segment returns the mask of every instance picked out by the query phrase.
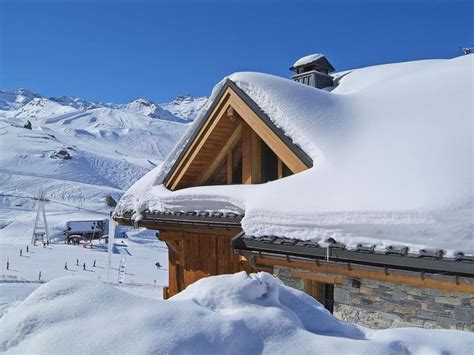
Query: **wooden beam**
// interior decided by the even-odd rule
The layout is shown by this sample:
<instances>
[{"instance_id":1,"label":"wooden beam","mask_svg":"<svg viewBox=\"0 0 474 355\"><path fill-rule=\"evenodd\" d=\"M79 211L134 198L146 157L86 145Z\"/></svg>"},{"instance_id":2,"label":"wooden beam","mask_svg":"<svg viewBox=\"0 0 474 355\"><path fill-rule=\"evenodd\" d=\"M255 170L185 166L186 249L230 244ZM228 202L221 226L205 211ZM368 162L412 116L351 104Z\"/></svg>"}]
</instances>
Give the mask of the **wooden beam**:
<instances>
[{"instance_id":1,"label":"wooden beam","mask_svg":"<svg viewBox=\"0 0 474 355\"><path fill-rule=\"evenodd\" d=\"M230 236L234 237L242 231L241 227L231 228L220 227L206 226L194 226L174 224L154 224L149 226L145 228L151 229L160 230L160 235L159 240L165 241L168 240L179 240L183 239L177 235L183 235L183 233L199 235L200 234L223 236ZM175 232L174 234L171 232Z\"/></svg>"},{"instance_id":2,"label":"wooden beam","mask_svg":"<svg viewBox=\"0 0 474 355\"><path fill-rule=\"evenodd\" d=\"M262 139L293 173L297 173L305 170L309 168L297 156L258 116L234 91L230 91L229 103L239 115L258 135Z\"/></svg>"},{"instance_id":3,"label":"wooden beam","mask_svg":"<svg viewBox=\"0 0 474 355\"><path fill-rule=\"evenodd\" d=\"M168 248L169 249L173 250L175 253L179 255L180 254L179 245L179 244L175 242L177 241L173 241L169 240L165 242Z\"/></svg>"},{"instance_id":4,"label":"wooden beam","mask_svg":"<svg viewBox=\"0 0 474 355\"><path fill-rule=\"evenodd\" d=\"M445 280L432 278L423 278L404 274L399 270L395 273L373 270L366 270L354 265L350 268L337 265L329 265L322 262L319 265L314 262L294 261L288 261L285 259L266 257L256 257L255 261L257 265L283 266L294 269L315 271L320 273L324 273L348 276L360 279L369 279L413 286L418 287L423 287L470 294L474 294L474 284L470 283L465 283Z\"/></svg>"},{"instance_id":5,"label":"wooden beam","mask_svg":"<svg viewBox=\"0 0 474 355\"><path fill-rule=\"evenodd\" d=\"M262 170L261 165L261 140L259 136L252 129L251 160L251 178L252 184L256 184L261 183L261 174Z\"/></svg>"},{"instance_id":6,"label":"wooden beam","mask_svg":"<svg viewBox=\"0 0 474 355\"><path fill-rule=\"evenodd\" d=\"M163 299L165 300L169 298L170 296L170 294L169 287L165 286L165 288L164 286L162 290L163 292Z\"/></svg>"},{"instance_id":7,"label":"wooden beam","mask_svg":"<svg viewBox=\"0 0 474 355\"><path fill-rule=\"evenodd\" d=\"M227 184L230 185L233 183L233 155L232 148L229 148L227 151Z\"/></svg>"},{"instance_id":8,"label":"wooden beam","mask_svg":"<svg viewBox=\"0 0 474 355\"><path fill-rule=\"evenodd\" d=\"M278 179L281 179L283 176L283 164L282 160L278 157Z\"/></svg>"},{"instance_id":9,"label":"wooden beam","mask_svg":"<svg viewBox=\"0 0 474 355\"><path fill-rule=\"evenodd\" d=\"M293 270L292 272L292 276L297 278L301 278L301 279L314 281L322 283L331 284L342 284L342 279L340 276L332 275L320 274L312 272L306 271L297 270Z\"/></svg>"},{"instance_id":10,"label":"wooden beam","mask_svg":"<svg viewBox=\"0 0 474 355\"><path fill-rule=\"evenodd\" d=\"M242 139L242 184L252 184L252 130L249 125L245 123L243 124Z\"/></svg>"},{"instance_id":11,"label":"wooden beam","mask_svg":"<svg viewBox=\"0 0 474 355\"><path fill-rule=\"evenodd\" d=\"M182 231L178 230L165 230L167 229L161 230L160 228L160 233L157 233L157 236L158 240L163 241L171 241L180 240L183 238L183 234Z\"/></svg>"},{"instance_id":12,"label":"wooden beam","mask_svg":"<svg viewBox=\"0 0 474 355\"><path fill-rule=\"evenodd\" d=\"M201 173L196 182L196 185L203 185L212 175L222 162L224 158L227 158L228 150L233 148L238 142L242 135L242 125L240 122L229 139L208 167Z\"/></svg>"}]
</instances>

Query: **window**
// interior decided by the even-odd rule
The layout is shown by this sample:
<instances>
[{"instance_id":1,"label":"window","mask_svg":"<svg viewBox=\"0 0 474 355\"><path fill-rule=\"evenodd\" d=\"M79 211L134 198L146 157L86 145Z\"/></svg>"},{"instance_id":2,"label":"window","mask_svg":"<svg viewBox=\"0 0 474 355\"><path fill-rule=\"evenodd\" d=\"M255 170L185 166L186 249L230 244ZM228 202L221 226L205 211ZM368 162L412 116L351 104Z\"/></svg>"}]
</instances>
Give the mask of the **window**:
<instances>
[{"instance_id":1,"label":"window","mask_svg":"<svg viewBox=\"0 0 474 355\"><path fill-rule=\"evenodd\" d=\"M278 158L272 150L262 140L261 145L261 182L263 183L275 180L277 180L279 177L278 165L281 164L282 171L281 172L281 177L285 177L289 176L293 174L291 170L282 162L279 162Z\"/></svg>"},{"instance_id":2,"label":"window","mask_svg":"<svg viewBox=\"0 0 474 355\"><path fill-rule=\"evenodd\" d=\"M261 166L262 170L261 175L261 182L263 183L271 181L278 179L278 159L274 152L262 141L261 146Z\"/></svg>"},{"instance_id":3,"label":"window","mask_svg":"<svg viewBox=\"0 0 474 355\"><path fill-rule=\"evenodd\" d=\"M225 158L214 173L209 179L207 183L209 185L223 185L227 184L227 162Z\"/></svg>"},{"instance_id":4,"label":"window","mask_svg":"<svg viewBox=\"0 0 474 355\"><path fill-rule=\"evenodd\" d=\"M318 282L311 280L305 280L305 292L307 293L316 299L330 312L333 313L334 301L334 285L325 283Z\"/></svg>"},{"instance_id":5,"label":"window","mask_svg":"<svg viewBox=\"0 0 474 355\"><path fill-rule=\"evenodd\" d=\"M240 140L233 149L232 152L232 166L233 164L232 173L232 184L242 184L242 140Z\"/></svg>"}]
</instances>

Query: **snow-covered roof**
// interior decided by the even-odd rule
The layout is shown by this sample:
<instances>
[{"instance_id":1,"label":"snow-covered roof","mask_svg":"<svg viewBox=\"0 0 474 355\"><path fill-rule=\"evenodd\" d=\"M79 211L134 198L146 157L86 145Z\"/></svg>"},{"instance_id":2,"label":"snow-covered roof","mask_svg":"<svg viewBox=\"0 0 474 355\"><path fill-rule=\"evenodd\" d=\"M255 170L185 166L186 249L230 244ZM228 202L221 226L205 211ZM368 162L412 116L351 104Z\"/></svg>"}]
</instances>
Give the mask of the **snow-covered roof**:
<instances>
[{"instance_id":1,"label":"snow-covered roof","mask_svg":"<svg viewBox=\"0 0 474 355\"><path fill-rule=\"evenodd\" d=\"M293 65L293 67L296 67L306 65L314 62L324 57L324 55L320 53L315 53L317 54L313 54L305 56L297 60Z\"/></svg>"},{"instance_id":2,"label":"snow-covered roof","mask_svg":"<svg viewBox=\"0 0 474 355\"><path fill-rule=\"evenodd\" d=\"M290 69L291 70L296 70L296 68L307 66L314 64L320 67L322 67L326 69L331 72L335 70L331 63L328 60L324 55L320 53L315 53L317 54L313 54L305 56L297 60Z\"/></svg>"},{"instance_id":3,"label":"snow-covered roof","mask_svg":"<svg viewBox=\"0 0 474 355\"><path fill-rule=\"evenodd\" d=\"M241 225L248 235L275 235L298 239L323 241L330 237L346 244L373 243L382 246L404 244L415 250L426 247L443 249L449 254L459 251L474 254L473 233L472 127L473 115L473 55L448 60L411 62L354 70L342 78L338 87L332 92L323 91L282 78L260 73L236 73L227 78L247 94L290 139L312 158L314 166L305 172L266 184L198 187L171 192L161 184L182 148L205 115L201 114L166 162L146 175L129 190L120 201L116 213L133 210L138 218L143 210L188 211L192 210L227 211L245 214ZM210 102L215 98L226 80L215 86ZM372 72L367 77L357 74L363 70Z\"/></svg>"}]
</instances>

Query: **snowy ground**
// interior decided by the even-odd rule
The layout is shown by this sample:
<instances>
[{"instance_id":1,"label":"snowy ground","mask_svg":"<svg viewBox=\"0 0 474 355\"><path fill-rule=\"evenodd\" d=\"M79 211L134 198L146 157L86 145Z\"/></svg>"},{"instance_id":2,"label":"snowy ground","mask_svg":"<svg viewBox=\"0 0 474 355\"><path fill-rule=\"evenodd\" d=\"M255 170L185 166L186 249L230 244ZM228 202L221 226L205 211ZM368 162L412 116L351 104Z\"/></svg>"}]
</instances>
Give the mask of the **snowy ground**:
<instances>
[{"instance_id":1,"label":"snowy ground","mask_svg":"<svg viewBox=\"0 0 474 355\"><path fill-rule=\"evenodd\" d=\"M319 303L304 293L282 285L271 274L263 273L249 275L243 272L232 275L221 275L200 280L179 294L167 301L149 299L127 293L105 284L76 277L57 279L42 286L24 301L8 311L0 320L0 350L9 353L107 353L240 354L408 354L471 354L474 347L474 334L467 332L448 330L429 330L410 328L375 331L337 320Z\"/></svg>"},{"instance_id":2,"label":"snowy ground","mask_svg":"<svg viewBox=\"0 0 474 355\"><path fill-rule=\"evenodd\" d=\"M106 104L87 101L74 97L47 98L23 89L15 91L0 91L0 315L13 305L25 298L41 284L38 280L40 270L42 282L66 276L84 277L90 280L105 281L108 258L106 245L95 243L92 249L63 244L61 236L66 222L73 220L91 220L107 218L111 210L104 201L107 194L117 200L134 181L162 161L205 103L207 98L179 97L169 103L159 105L144 99L137 99L125 104ZM127 230L128 238L115 243L110 280L117 283L119 262L124 255L126 259L125 285L119 286L128 292L154 298L162 298L162 288L167 282L167 250L165 245L157 240L153 231ZM37 205L33 199L41 192L51 201L45 204L50 233L54 240L47 248L30 246ZM70 157L58 157L58 151L65 151ZM158 261L163 267L160 271L154 266ZM23 127L29 120L31 129ZM5 269L8 260L10 270ZM18 255L23 248L23 257ZM82 266L85 261L86 271ZM92 266L96 259L96 267Z\"/></svg>"},{"instance_id":3,"label":"snowy ground","mask_svg":"<svg viewBox=\"0 0 474 355\"><path fill-rule=\"evenodd\" d=\"M24 299L34 290L45 282L66 276L73 276L103 282L107 281L107 270L108 260L107 245L102 242L95 241L92 249L88 247L68 245L61 241L52 242L45 248L41 245L33 246L29 244L31 237L27 234L13 240L4 237L0 245L0 315ZM126 238L118 238L115 242L112 257L112 263L109 276L110 282L128 292L144 297L162 299L162 287L167 285L167 268L168 262L167 249L165 244L157 240L153 231L141 230L128 230ZM118 268L122 257L125 257L126 269L124 284L118 286ZM163 265L159 270L155 265L156 261ZM22 256L18 255L21 248L23 252ZM25 252L27 244L30 252ZM8 260L9 270L5 269ZM86 262L86 271L82 268ZM64 269L67 262L68 270ZM41 280L38 279L41 270ZM95 259L96 266L92 267Z\"/></svg>"}]
</instances>

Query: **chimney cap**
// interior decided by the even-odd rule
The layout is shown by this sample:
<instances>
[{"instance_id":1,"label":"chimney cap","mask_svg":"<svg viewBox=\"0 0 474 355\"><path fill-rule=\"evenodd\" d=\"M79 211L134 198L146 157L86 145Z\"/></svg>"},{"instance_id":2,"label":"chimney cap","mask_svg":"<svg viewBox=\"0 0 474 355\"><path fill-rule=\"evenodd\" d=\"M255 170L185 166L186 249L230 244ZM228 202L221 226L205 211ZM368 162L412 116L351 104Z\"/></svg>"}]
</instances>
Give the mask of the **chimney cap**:
<instances>
[{"instance_id":1,"label":"chimney cap","mask_svg":"<svg viewBox=\"0 0 474 355\"><path fill-rule=\"evenodd\" d=\"M319 53L308 55L297 60L290 69L292 71L298 71L303 68L308 69L314 69L319 68L327 70L329 72L335 71L335 69L332 65L323 54Z\"/></svg>"}]
</instances>

